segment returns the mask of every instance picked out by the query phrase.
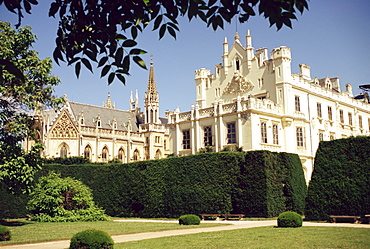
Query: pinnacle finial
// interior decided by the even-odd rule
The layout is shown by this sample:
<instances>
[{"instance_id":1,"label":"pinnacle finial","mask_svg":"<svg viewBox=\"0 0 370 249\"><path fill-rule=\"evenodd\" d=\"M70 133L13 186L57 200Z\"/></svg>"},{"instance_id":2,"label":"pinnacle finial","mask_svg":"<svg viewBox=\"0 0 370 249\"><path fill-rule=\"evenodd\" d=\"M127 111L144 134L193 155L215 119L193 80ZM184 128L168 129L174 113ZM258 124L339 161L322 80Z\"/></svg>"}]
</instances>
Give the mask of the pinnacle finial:
<instances>
[{"instance_id":1,"label":"pinnacle finial","mask_svg":"<svg viewBox=\"0 0 370 249\"><path fill-rule=\"evenodd\" d=\"M239 35L237 31L234 37L235 40L239 40L240 36L239 38Z\"/></svg>"}]
</instances>

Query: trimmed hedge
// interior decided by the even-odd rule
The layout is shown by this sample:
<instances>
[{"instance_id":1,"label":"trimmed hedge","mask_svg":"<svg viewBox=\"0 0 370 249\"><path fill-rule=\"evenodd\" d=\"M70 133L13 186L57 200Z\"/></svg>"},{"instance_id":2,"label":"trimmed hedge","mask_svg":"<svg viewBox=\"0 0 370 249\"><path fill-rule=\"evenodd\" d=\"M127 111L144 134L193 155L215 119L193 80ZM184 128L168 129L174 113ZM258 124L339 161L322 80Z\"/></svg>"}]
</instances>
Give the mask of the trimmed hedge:
<instances>
[{"instance_id":1,"label":"trimmed hedge","mask_svg":"<svg viewBox=\"0 0 370 249\"><path fill-rule=\"evenodd\" d=\"M70 246L69 249L88 249L86 248L93 249L108 249L113 248L114 242L110 235L107 233L103 231L91 229L90 230L86 230L78 233L73 236L70 242Z\"/></svg>"},{"instance_id":2,"label":"trimmed hedge","mask_svg":"<svg viewBox=\"0 0 370 249\"><path fill-rule=\"evenodd\" d=\"M302 216L295 212L289 211L281 213L278 217L277 222L278 227L301 227L303 222Z\"/></svg>"},{"instance_id":3,"label":"trimmed hedge","mask_svg":"<svg viewBox=\"0 0 370 249\"><path fill-rule=\"evenodd\" d=\"M201 220L198 215L187 214L189 215L183 215L179 217L179 224L182 225L199 225Z\"/></svg>"},{"instance_id":4,"label":"trimmed hedge","mask_svg":"<svg viewBox=\"0 0 370 249\"><path fill-rule=\"evenodd\" d=\"M322 142L320 144L316 154L314 169L308 191L305 215L307 219L314 220L329 220L329 215L364 215L369 213L370 209L370 163L369 159L370 151L370 137L351 137L351 138Z\"/></svg>"},{"instance_id":5,"label":"trimmed hedge","mask_svg":"<svg viewBox=\"0 0 370 249\"><path fill-rule=\"evenodd\" d=\"M204 153L182 157L175 157L158 160L143 161L120 165L116 164L98 165L94 164L74 165L46 165L40 174L47 175L49 171L59 172L63 177L72 176L91 188L96 204L106 210L106 214L116 217L163 217L176 218L183 214L220 213L242 213L247 216L274 217L287 210L294 211L302 214L304 209L304 199L307 192L301 163L297 155L293 154L264 151L252 151L247 153L243 152L232 152Z\"/></svg>"}]
</instances>

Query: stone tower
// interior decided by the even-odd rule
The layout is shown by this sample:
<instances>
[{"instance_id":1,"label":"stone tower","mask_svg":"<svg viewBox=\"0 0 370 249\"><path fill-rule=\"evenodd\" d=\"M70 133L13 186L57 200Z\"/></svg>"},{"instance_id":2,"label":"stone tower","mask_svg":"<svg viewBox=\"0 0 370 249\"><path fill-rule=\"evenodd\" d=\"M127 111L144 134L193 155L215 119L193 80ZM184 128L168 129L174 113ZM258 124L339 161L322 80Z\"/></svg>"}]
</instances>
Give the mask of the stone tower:
<instances>
[{"instance_id":1,"label":"stone tower","mask_svg":"<svg viewBox=\"0 0 370 249\"><path fill-rule=\"evenodd\" d=\"M153 62L151 58L148 85L147 92L146 90L144 99L145 119L145 123L156 124L160 124L159 117L159 95L156 86L154 75L154 74Z\"/></svg>"}]
</instances>

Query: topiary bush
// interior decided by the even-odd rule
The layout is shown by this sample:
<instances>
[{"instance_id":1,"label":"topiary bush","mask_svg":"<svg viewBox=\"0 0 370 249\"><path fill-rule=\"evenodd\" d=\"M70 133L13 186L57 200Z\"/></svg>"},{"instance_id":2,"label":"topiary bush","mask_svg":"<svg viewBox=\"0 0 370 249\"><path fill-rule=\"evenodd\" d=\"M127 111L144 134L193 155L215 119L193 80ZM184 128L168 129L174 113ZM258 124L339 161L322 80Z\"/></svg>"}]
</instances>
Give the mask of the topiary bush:
<instances>
[{"instance_id":1,"label":"topiary bush","mask_svg":"<svg viewBox=\"0 0 370 249\"><path fill-rule=\"evenodd\" d=\"M295 212L289 211L285 212L284 212L279 215L277 221L278 227L301 227L303 221L302 216Z\"/></svg>"},{"instance_id":2,"label":"topiary bush","mask_svg":"<svg viewBox=\"0 0 370 249\"><path fill-rule=\"evenodd\" d=\"M187 214L189 215L183 215L179 217L179 224L182 225L199 225L201 220L198 215Z\"/></svg>"},{"instance_id":3,"label":"topiary bush","mask_svg":"<svg viewBox=\"0 0 370 249\"><path fill-rule=\"evenodd\" d=\"M0 241L6 241L10 240L11 236L11 232L10 231L6 226L0 225Z\"/></svg>"},{"instance_id":4,"label":"topiary bush","mask_svg":"<svg viewBox=\"0 0 370 249\"><path fill-rule=\"evenodd\" d=\"M113 240L107 232L91 229L90 229L78 233L73 236L71 240L69 249L108 249L113 248L114 242Z\"/></svg>"}]
</instances>

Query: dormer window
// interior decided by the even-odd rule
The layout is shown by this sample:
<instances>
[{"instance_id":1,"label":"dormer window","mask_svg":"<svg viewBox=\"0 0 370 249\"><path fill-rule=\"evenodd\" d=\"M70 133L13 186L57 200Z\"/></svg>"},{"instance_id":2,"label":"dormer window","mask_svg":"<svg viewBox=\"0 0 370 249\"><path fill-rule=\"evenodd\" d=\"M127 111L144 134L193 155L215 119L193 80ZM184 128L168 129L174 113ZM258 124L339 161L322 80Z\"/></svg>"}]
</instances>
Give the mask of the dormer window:
<instances>
[{"instance_id":1,"label":"dormer window","mask_svg":"<svg viewBox=\"0 0 370 249\"><path fill-rule=\"evenodd\" d=\"M101 121L99 119L97 122L97 127L101 127Z\"/></svg>"},{"instance_id":2,"label":"dormer window","mask_svg":"<svg viewBox=\"0 0 370 249\"><path fill-rule=\"evenodd\" d=\"M84 125L84 120L83 116L80 120L80 124L83 125Z\"/></svg>"}]
</instances>

